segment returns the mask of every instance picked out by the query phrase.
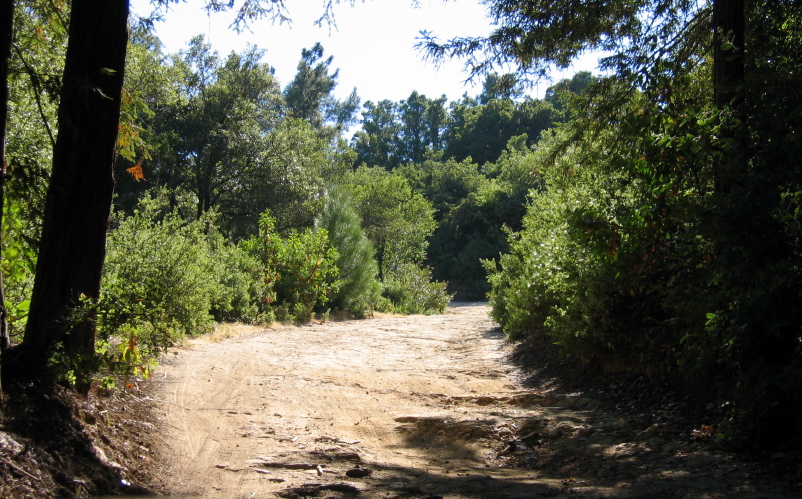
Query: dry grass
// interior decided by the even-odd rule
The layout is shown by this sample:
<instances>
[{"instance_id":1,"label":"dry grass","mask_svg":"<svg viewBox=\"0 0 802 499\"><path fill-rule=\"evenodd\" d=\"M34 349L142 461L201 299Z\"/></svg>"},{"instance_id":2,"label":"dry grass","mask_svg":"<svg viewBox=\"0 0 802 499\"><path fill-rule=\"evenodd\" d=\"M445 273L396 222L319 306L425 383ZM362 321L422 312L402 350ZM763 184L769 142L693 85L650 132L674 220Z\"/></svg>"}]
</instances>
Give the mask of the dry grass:
<instances>
[{"instance_id":1,"label":"dry grass","mask_svg":"<svg viewBox=\"0 0 802 499\"><path fill-rule=\"evenodd\" d=\"M193 345L218 343L225 340L238 337L258 334L268 330L276 330L295 325L276 322L269 325L256 325L240 323L219 323L213 332L196 338L188 338L184 341L184 345L189 346ZM351 315L345 312L336 312L329 315L325 321L339 321L356 320ZM391 313L373 312L373 318L403 317L403 314ZM315 319L311 322L322 322L318 319Z\"/></svg>"},{"instance_id":2,"label":"dry grass","mask_svg":"<svg viewBox=\"0 0 802 499\"><path fill-rule=\"evenodd\" d=\"M209 344L218 343L227 339L257 334L270 329L275 329L282 326L280 324L266 325L256 325L240 323L219 323L213 332L196 338L190 338L186 340L186 345Z\"/></svg>"}]
</instances>

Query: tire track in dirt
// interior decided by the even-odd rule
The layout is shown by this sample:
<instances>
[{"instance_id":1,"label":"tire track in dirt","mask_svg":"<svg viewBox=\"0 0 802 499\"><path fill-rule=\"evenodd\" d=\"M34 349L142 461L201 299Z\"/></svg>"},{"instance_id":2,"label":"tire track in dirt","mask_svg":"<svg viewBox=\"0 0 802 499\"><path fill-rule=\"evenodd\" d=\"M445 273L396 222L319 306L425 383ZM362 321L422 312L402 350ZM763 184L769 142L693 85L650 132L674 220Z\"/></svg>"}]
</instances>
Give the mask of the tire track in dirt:
<instances>
[{"instance_id":1,"label":"tire track in dirt","mask_svg":"<svg viewBox=\"0 0 802 499\"><path fill-rule=\"evenodd\" d=\"M156 453L169 468L168 489L175 495L221 498L302 497L518 498L547 497L712 497L786 497L783 487L754 485L743 465L708 451L664 425L630 421L625 415L581 394L556 393L544 388L523 388L517 368L507 360L507 346L483 304L459 304L440 316L398 317L261 329L214 344L195 344L179 351L157 371L154 396L160 403L163 443ZM711 472L693 475L700 465Z\"/></svg>"}]
</instances>

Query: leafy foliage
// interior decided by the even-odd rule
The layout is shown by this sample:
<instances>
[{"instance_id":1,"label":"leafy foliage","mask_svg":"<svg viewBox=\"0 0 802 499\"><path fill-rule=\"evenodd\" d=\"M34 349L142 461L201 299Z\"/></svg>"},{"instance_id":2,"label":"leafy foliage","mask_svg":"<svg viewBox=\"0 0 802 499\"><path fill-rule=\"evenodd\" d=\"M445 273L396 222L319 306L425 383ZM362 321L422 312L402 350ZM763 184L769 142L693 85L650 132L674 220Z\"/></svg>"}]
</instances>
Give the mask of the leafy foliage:
<instances>
[{"instance_id":1,"label":"leafy foliage","mask_svg":"<svg viewBox=\"0 0 802 499\"><path fill-rule=\"evenodd\" d=\"M216 277L224 291L214 299L210 312L217 322L239 322L261 324L270 324L274 319L265 301L264 289L261 283L263 276L263 267L261 259L253 252L246 241L235 244L224 237L219 231L211 230L207 235L210 250L216 264Z\"/></svg>"},{"instance_id":2,"label":"leafy foliage","mask_svg":"<svg viewBox=\"0 0 802 499\"><path fill-rule=\"evenodd\" d=\"M60 69L63 65L67 38L67 19L69 15L69 2L42 2L34 1L17 2L14 17L13 44L9 67L9 108L6 141L6 175L3 192L6 201L14 211L13 217L25 226L23 231L4 233L4 245L7 238L17 239L12 245L31 248L38 247L44 210L44 200L52 163L52 152L57 131L57 107L62 84Z\"/></svg>"},{"instance_id":3,"label":"leafy foliage","mask_svg":"<svg viewBox=\"0 0 802 499\"><path fill-rule=\"evenodd\" d=\"M10 337L15 340L20 339L24 331L30 306L30 294L32 289L37 255L26 236L30 229L20 215L21 206L16 202L12 200L5 203L3 218L2 261L2 267L6 310L8 315L7 319Z\"/></svg>"},{"instance_id":4,"label":"leafy foliage","mask_svg":"<svg viewBox=\"0 0 802 499\"><path fill-rule=\"evenodd\" d=\"M604 68L616 68L629 79L642 78L646 80L649 69L659 69L660 60L675 50L688 54L693 52L693 48L706 42L707 24L701 20L710 13L709 5L687 0L649 0L641 1L621 0L599 3L586 3L569 0L556 2L543 0L495 0L487 3L489 14L495 25L490 35L479 37L456 37L441 43L433 33L425 33L418 47L426 50L429 57L438 60L448 57L463 59L472 75L491 74L499 68L515 67L518 75L539 78L547 77L551 68L565 69L584 52L596 50L612 54L601 62Z\"/></svg>"},{"instance_id":5,"label":"leafy foliage","mask_svg":"<svg viewBox=\"0 0 802 499\"><path fill-rule=\"evenodd\" d=\"M497 160L511 137L527 134L529 146L535 144L542 132L561 120L562 116L549 102L528 98L514 101L516 81L512 76L489 75L485 82L485 91L478 99L466 96L447 107L445 96L432 100L414 90L407 99L395 103L388 100L365 103L362 115L362 128L355 133L351 144L357 154L357 165L379 166L391 170L406 164L421 165L429 153L444 152L444 158L460 161L469 159L480 165Z\"/></svg>"},{"instance_id":6,"label":"leafy foliage","mask_svg":"<svg viewBox=\"0 0 802 499\"><path fill-rule=\"evenodd\" d=\"M436 228L431 203L419 193L414 191L402 175L379 168L370 168L362 166L345 177L343 187L349 194L354 206L362 221L362 226L367 236L375 246L380 274L383 278L388 269L405 262L421 262L425 257L428 244L427 239Z\"/></svg>"},{"instance_id":7,"label":"leafy foliage","mask_svg":"<svg viewBox=\"0 0 802 499\"><path fill-rule=\"evenodd\" d=\"M526 134L529 146L535 144L543 131L553 126L560 118L559 113L546 101L527 99L520 103L507 99L493 99L484 104L478 104L470 99L466 99L452 105L452 123L447 132L447 146L445 150L446 157L453 157L459 161L469 158L479 165L497 161L510 139Z\"/></svg>"},{"instance_id":8,"label":"leafy foliage","mask_svg":"<svg viewBox=\"0 0 802 499\"><path fill-rule=\"evenodd\" d=\"M398 119L398 105L390 100L383 100L376 103L369 101L364 104L361 130L356 132L352 141L352 146L357 154L355 164L361 165L380 166L386 169L392 169L398 167L402 162L398 147L398 138L401 132L401 124Z\"/></svg>"},{"instance_id":9,"label":"leafy foliage","mask_svg":"<svg viewBox=\"0 0 802 499\"><path fill-rule=\"evenodd\" d=\"M433 203L438 225L429 239L430 243L425 262L432 267L431 272L435 279L448 282L450 292L457 292L460 299L483 299L486 291L486 275L480 264L480 258L492 258L502 250L486 241L487 231L497 231L499 227L491 227L496 222L501 225L504 221L488 220L476 205L477 194L488 181L476 165L468 160L460 162L450 159L443 162L441 153L429 155L421 165L406 165L397 171L405 176L416 191L420 192Z\"/></svg>"},{"instance_id":10,"label":"leafy foliage","mask_svg":"<svg viewBox=\"0 0 802 499\"><path fill-rule=\"evenodd\" d=\"M195 336L211 331L214 325L213 312L221 319L257 320L258 316L257 305L259 298L252 286L255 262L251 261L235 247L226 244L215 231L213 218L209 217L187 223L166 205L164 197L142 198L138 210L131 216L118 219L115 229L110 232L99 307L100 313L99 328L103 337L112 338L122 334L151 355L187 336Z\"/></svg>"},{"instance_id":11,"label":"leafy foliage","mask_svg":"<svg viewBox=\"0 0 802 499\"><path fill-rule=\"evenodd\" d=\"M333 308L346 311L358 317L369 316L376 307L381 291L381 284L377 278L378 270L373 247L360 225L358 216L349 202L343 190L335 187L329 190L326 202L316 222L316 227L327 230L330 245L337 251L336 264L338 271L339 288L332 297L331 304Z\"/></svg>"},{"instance_id":12,"label":"leafy foliage","mask_svg":"<svg viewBox=\"0 0 802 499\"><path fill-rule=\"evenodd\" d=\"M444 135L447 124L447 113L445 107L446 97L442 96L437 99L430 99L414 90L407 99L399 103L399 117L401 124L401 134L398 138L398 157L401 163L421 163L427 151L441 151L444 145Z\"/></svg>"},{"instance_id":13,"label":"leafy foliage","mask_svg":"<svg viewBox=\"0 0 802 499\"><path fill-rule=\"evenodd\" d=\"M798 154L800 143L791 129L798 125L799 109L783 96L781 88L798 80L798 73L767 65L767 60L790 61L799 30L788 5L748 4L741 14L755 22L771 11L771 28L747 31L742 82L736 90L722 86L733 82L712 71L734 46L718 34L713 47L703 45L709 10L703 6L672 1L652 25L642 25L636 12L659 6L649 2L617 14L633 33L631 39L611 35L591 20L588 32L579 31L583 46L593 46L596 35L610 36L610 47L620 51L607 62L618 64L618 76L590 81L585 98L566 101L571 120L544 148L534 153L547 187L533 196L522 231L510 235L510 252L502 257L498 269L490 261L494 315L512 337L531 335L561 344L565 349L608 370L622 370L659 379L669 377L690 393L728 408L721 424L728 442L738 445L784 445L799 441L799 394L802 383L799 225L787 223L796 217L800 172L790 154ZM514 7L507 13L516 19L512 24L540 19L536 32L556 33L575 18L571 15L537 18L538 8L519 13ZM530 50L533 61L524 60L527 71L571 53L571 47L559 44L552 55Z\"/></svg>"},{"instance_id":14,"label":"leafy foliage","mask_svg":"<svg viewBox=\"0 0 802 499\"><path fill-rule=\"evenodd\" d=\"M392 311L408 314L427 314L443 313L452 298L446 291L447 282L432 281L431 270L412 262L404 262L389 269L384 281L383 296L387 298L392 305Z\"/></svg>"},{"instance_id":15,"label":"leafy foliage","mask_svg":"<svg viewBox=\"0 0 802 499\"><path fill-rule=\"evenodd\" d=\"M329 75L329 68L333 60L333 55L323 60L324 49L320 43L316 43L311 49L303 49L295 79L284 89L284 98L290 117L307 121L322 140L330 142L352 124L360 102L355 89L345 101L339 101L331 94L337 85L338 69Z\"/></svg>"},{"instance_id":16,"label":"leafy foliage","mask_svg":"<svg viewBox=\"0 0 802 499\"><path fill-rule=\"evenodd\" d=\"M337 250L329 244L327 230L320 228L315 230L308 228L302 231L291 231L284 237L280 236L275 227L275 220L269 212L265 212L260 221L264 267L264 282L266 289L266 301L273 307L279 320L309 321L313 316L315 309L327 304L337 292L340 284L337 278L339 271L335 263L338 257Z\"/></svg>"},{"instance_id":17,"label":"leafy foliage","mask_svg":"<svg viewBox=\"0 0 802 499\"><path fill-rule=\"evenodd\" d=\"M271 207L283 226L302 226L310 223L318 209L322 185L318 171L328 163L323 144L308 124L301 120L284 119L279 87L270 67L262 61L263 51L252 49L242 54L233 53L223 60L201 37L195 37L181 58L173 57L165 69L158 69L158 61L143 59L133 69L156 74L165 90L159 93L146 88L140 93L156 116L144 119L152 145L143 167L146 181L139 185L129 181L122 186L123 206L128 209L132 193L139 193L153 184L169 187L173 193L173 205L180 209L184 218L196 218L213 209L220 213L222 230L237 239L244 239L258 231L258 214ZM145 48L147 54L152 54L152 42L144 36L134 54Z\"/></svg>"}]
</instances>

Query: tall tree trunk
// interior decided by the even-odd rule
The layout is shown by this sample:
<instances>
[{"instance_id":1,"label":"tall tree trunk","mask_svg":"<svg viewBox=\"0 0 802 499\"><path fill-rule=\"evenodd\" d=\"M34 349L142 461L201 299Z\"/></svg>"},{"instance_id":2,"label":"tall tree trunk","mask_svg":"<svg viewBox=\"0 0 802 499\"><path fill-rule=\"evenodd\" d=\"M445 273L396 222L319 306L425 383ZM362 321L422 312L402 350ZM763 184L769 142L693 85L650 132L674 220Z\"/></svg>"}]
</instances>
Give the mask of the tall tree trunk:
<instances>
[{"instance_id":1,"label":"tall tree trunk","mask_svg":"<svg viewBox=\"0 0 802 499\"><path fill-rule=\"evenodd\" d=\"M719 111L727 110L720 120L720 139L723 146L720 157L715 166L715 191L728 194L736 183L744 182L747 169L747 159L745 147L745 140L743 88L745 69L744 55L745 11L745 0L714 0L713 11L714 40L713 55L713 71L714 101Z\"/></svg>"},{"instance_id":2,"label":"tall tree trunk","mask_svg":"<svg viewBox=\"0 0 802 499\"><path fill-rule=\"evenodd\" d=\"M83 297L94 299L98 297L114 183L113 175L127 39L128 0L73 0L59 112L59 129L53 156L53 170L47 194L40 247L29 316L22 347L23 358L37 368L43 367L57 343L62 343L67 355L73 358L94 353L95 323L92 313L76 319L75 312Z\"/></svg>"},{"instance_id":3,"label":"tall tree trunk","mask_svg":"<svg viewBox=\"0 0 802 499\"><path fill-rule=\"evenodd\" d=\"M0 0L0 252L2 251L4 194L5 181L7 168L5 149L7 129L9 93L8 82L9 63L11 55L13 26L14 0ZM7 311L5 306L4 283L2 271L0 269L0 354L5 351L9 343L7 316ZM0 400L2 400L2 386L0 382Z\"/></svg>"},{"instance_id":4,"label":"tall tree trunk","mask_svg":"<svg viewBox=\"0 0 802 499\"><path fill-rule=\"evenodd\" d=\"M9 90L8 83L9 66L12 48L14 0L0 0L0 58L0 249L2 245L2 231L5 181L7 171L6 148L6 141L8 117ZM2 272L0 272L0 351L4 351L8 347L9 340L7 326L7 311L5 307L4 284Z\"/></svg>"}]
</instances>

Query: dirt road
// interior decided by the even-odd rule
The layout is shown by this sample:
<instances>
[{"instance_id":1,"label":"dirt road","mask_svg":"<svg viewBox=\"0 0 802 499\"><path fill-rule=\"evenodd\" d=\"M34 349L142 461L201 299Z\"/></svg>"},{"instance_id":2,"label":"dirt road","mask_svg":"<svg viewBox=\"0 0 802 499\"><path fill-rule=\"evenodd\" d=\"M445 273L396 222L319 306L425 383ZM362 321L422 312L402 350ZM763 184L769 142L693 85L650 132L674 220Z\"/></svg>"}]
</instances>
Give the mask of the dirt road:
<instances>
[{"instance_id":1,"label":"dirt road","mask_svg":"<svg viewBox=\"0 0 802 499\"><path fill-rule=\"evenodd\" d=\"M440 316L384 318L252 331L218 343L194 345L179 351L157 371L154 398L162 411L163 445L154 452L171 467L165 481L174 495L231 498L294 497L526 498L549 497L792 497L794 486L761 482L749 465L728 455L712 453L710 445L655 419L635 421L593 396L552 391L546 385L523 388L517 368L508 361L505 340L488 316L485 304L462 304Z\"/></svg>"}]
</instances>

